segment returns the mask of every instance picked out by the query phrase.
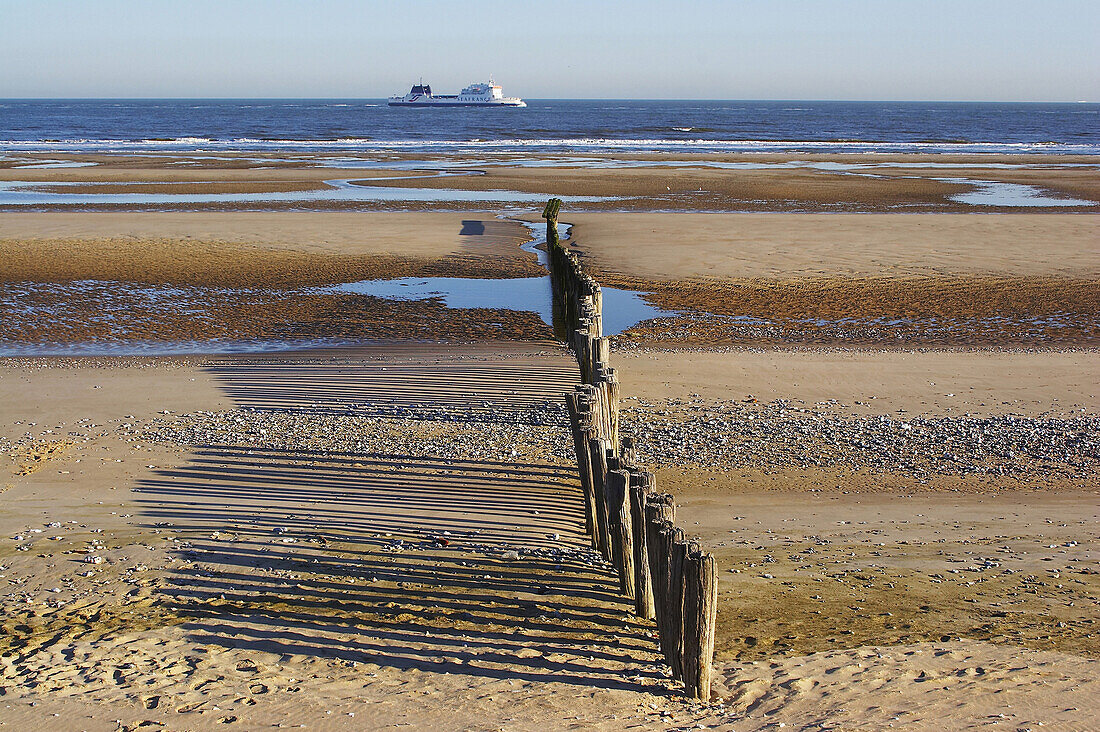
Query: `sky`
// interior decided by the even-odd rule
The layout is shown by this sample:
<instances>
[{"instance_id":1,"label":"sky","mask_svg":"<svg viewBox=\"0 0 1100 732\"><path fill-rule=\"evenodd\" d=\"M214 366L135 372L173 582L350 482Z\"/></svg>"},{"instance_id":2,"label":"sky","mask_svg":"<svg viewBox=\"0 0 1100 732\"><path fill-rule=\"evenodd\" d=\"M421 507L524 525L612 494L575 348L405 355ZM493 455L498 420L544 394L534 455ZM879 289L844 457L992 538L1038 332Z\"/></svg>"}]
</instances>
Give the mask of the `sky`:
<instances>
[{"instance_id":1,"label":"sky","mask_svg":"<svg viewBox=\"0 0 1100 732\"><path fill-rule=\"evenodd\" d=\"M448 93L493 74L508 95L536 98L936 100L993 101L1100 101L1100 0L672 0L650 1L402 0L0 0L0 98L106 97L125 98L376 98L403 93L422 76L437 93Z\"/></svg>"}]
</instances>

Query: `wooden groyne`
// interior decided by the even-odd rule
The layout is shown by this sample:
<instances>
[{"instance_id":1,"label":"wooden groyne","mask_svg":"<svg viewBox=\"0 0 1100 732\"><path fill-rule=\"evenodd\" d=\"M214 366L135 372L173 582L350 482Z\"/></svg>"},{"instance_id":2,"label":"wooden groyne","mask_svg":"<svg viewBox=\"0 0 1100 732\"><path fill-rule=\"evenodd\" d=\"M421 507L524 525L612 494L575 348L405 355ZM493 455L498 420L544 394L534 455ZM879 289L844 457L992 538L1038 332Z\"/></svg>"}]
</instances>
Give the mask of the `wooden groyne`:
<instances>
[{"instance_id":1,"label":"wooden groyne","mask_svg":"<svg viewBox=\"0 0 1100 732\"><path fill-rule=\"evenodd\" d=\"M585 272L576 254L561 245L556 224L562 201L551 198L542 214L547 222L547 243L553 296L555 331L568 345L577 359L582 383L566 397L585 505L585 524L594 548L615 568L621 593L634 602L636 615L656 621L661 651L675 678L682 681L688 694L705 701L710 699L717 602L717 567L715 559L675 525L675 505L671 495L658 493L654 474L637 466L632 438L620 435L620 386L609 357L609 342L602 329L602 296L599 284Z\"/></svg>"}]
</instances>

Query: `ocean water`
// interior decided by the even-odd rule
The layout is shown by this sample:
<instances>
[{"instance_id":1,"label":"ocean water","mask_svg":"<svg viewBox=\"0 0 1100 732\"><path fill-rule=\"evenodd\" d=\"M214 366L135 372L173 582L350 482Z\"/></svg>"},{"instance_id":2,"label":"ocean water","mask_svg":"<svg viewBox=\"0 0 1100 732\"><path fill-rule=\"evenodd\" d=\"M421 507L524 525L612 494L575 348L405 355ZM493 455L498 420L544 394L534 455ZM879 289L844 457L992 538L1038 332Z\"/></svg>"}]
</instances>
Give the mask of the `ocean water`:
<instances>
[{"instance_id":1,"label":"ocean water","mask_svg":"<svg viewBox=\"0 0 1100 732\"><path fill-rule=\"evenodd\" d=\"M529 100L525 109L416 109L387 107L384 100L0 100L0 155L22 152L264 152L381 154L398 152L461 153L721 152L795 152L1050 153L1100 155L1100 104L719 101Z\"/></svg>"}]
</instances>

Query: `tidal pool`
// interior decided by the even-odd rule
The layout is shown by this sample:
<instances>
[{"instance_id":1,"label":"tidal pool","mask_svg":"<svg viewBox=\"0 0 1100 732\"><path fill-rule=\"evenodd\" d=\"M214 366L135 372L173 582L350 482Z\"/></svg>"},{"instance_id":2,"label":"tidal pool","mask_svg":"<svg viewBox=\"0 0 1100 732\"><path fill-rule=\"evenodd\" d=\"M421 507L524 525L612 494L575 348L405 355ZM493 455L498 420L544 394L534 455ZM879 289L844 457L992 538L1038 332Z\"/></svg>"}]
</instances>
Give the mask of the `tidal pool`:
<instances>
[{"instance_id":1,"label":"tidal pool","mask_svg":"<svg viewBox=\"0 0 1100 732\"><path fill-rule=\"evenodd\" d=\"M949 196L951 200L971 205L1017 207L1057 207L1098 206L1097 202L1089 200L1053 197L1044 189L1030 185L978 180L962 178L938 178L942 182L959 183L975 186L976 190Z\"/></svg>"},{"instance_id":2,"label":"tidal pool","mask_svg":"<svg viewBox=\"0 0 1100 732\"><path fill-rule=\"evenodd\" d=\"M405 278L390 280L369 280L338 285L327 289L334 292L353 293L384 298L407 300L423 300L437 298L451 309L502 309L536 312L546 324L553 326L549 277L500 279L456 278L436 277L432 278ZM665 311L646 302L641 292L602 287L604 335L616 335L645 320L672 315L672 311Z\"/></svg>"}]
</instances>

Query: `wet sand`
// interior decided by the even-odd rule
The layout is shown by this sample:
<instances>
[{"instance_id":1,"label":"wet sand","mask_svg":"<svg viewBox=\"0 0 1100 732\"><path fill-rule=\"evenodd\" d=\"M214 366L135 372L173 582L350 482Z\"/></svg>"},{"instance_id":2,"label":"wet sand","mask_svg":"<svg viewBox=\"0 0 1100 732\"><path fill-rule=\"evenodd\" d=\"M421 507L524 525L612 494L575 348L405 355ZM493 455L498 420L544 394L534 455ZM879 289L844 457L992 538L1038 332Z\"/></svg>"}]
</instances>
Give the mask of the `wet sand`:
<instances>
[{"instance_id":1,"label":"wet sand","mask_svg":"<svg viewBox=\"0 0 1100 732\"><path fill-rule=\"evenodd\" d=\"M613 196L624 200L585 204L579 208L613 210L845 212L885 212L893 210L912 212L967 212L976 208L950 198L976 189L968 183L941 180L954 174L949 170L874 171L871 175L823 170L790 169L766 170L717 170L705 168L631 168L625 169L486 169L484 175L417 181L417 185L432 188L457 188L467 190L514 190L552 195ZM1095 212L1100 203L1097 171L1081 171L1037 177L1019 176L999 170L995 181L1045 185L1055 197L1081 199L1092 203L1078 210ZM955 177L984 180L983 172L967 169L954 172ZM402 185L397 181L376 180L366 184L376 186ZM1012 211L1012 206L993 204L979 208Z\"/></svg>"},{"instance_id":2,"label":"wet sand","mask_svg":"<svg viewBox=\"0 0 1100 732\"><path fill-rule=\"evenodd\" d=\"M113 280L157 284L271 288L318 285L374 278L437 275L489 277L537 276L544 273L534 256L518 249L530 236L524 226L483 214L474 216L452 213L358 213L248 212L214 213L208 212L44 213L0 213L0 255L6 264L0 270L2 281L62 282L85 279Z\"/></svg>"},{"instance_id":3,"label":"wet sand","mask_svg":"<svg viewBox=\"0 0 1100 732\"><path fill-rule=\"evenodd\" d=\"M448 309L437 300L399 301L342 293L325 293L304 288L374 279L438 276L488 278L535 277L546 275L534 254L519 249L531 236L523 225L484 214L428 213L192 213L46 213L0 214L0 281L21 289L31 283L85 283L62 297L52 288L38 289L19 300L29 311L0 323L0 341L17 344L116 343L133 340L155 343L219 341L350 342L365 340L426 339L467 341L485 338L539 339L551 336L549 328L534 312ZM166 286L168 295L152 296Z\"/></svg>"},{"instance_id":4,"label":"wet sand","mask_svg":"<svg viewBox=\"0 0 1100 732\"><path fill-rule=\"evenodd\" d=\"M0 166L0 180L79 184L69 192L107 192L101 184L124 184L117 192L171 192L207 193L318 190L326 180L341 179L367 186L388 186L475 191L505 190L539 194L613 198L572 204L574 210L782 211L793 212L970 212L975 210L1020 213L1021 209L994 201L974 207L951 197L976 191L978 185L949 178L1034 186L1054 197L1092 202L1069 211L1095 213L1100 204L1100 174L1091 158L1066 156L772 155L660 155L584 156L596 162L622 161L627 167L594 167L549 155L545 167L507 166L508 155L425 157L410 162L408 156L383 155L377 169L340 168L339 155L333 155L332 167L319 167L324 157L294 160L280 155L224 156L194 155L56 155L49 158L97 163L87 168L21 169L13 162ZM225 210L243 206L254 209L377 210L475 210L485 205L443 200L433 203L393 201L331 201L174 204L170 202L149 204L146 208ZM1023 210L1065 213L1067 209L1050 205ZM959 164L959 168L921 167L927 162ZM705 167L729 163L748 166L739 170ZM82 207L109 210L118 206L106 202ZM385 160L394 160L395 169L385 169ZM441 169L456 175L434 176Z\"/></svg>"},{"instance_id":5,"label":"wet sand","mask_svg":"<svg viewBox=\"0 0 1100 732\"><path fill-rule=\"evenodd\" d=\"M1099 341L1100 275L1094 215L714 214L572 214L573 243L604 285L645 292L651 304L683 315L632 327L623 341L681 346L798 344L889 347L921 346L1058 348L1094 346ZM454 213L147 212L74 214L48 213L0 214L2 277L8 283L98 280L229 289L196 291L187 310L203 317L182 317L146 308L132 326L147 341L186 340L189 327L196 339L425 338L460 340L467 337L545 338L545 326L529 313L449 311L432 302L394 303L354 296L332 297L290 292L288 288L391 277L535 277L545 275L534 255L518 248L531 235L522 225L490 215ZM4 340L75 341L102 335L73 301L73 318L10 322ZM83 302L93 312L97 301Z\"/></svg>"}]
</instances>

